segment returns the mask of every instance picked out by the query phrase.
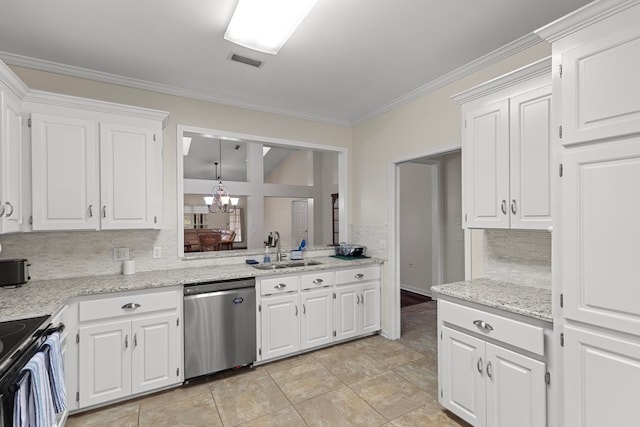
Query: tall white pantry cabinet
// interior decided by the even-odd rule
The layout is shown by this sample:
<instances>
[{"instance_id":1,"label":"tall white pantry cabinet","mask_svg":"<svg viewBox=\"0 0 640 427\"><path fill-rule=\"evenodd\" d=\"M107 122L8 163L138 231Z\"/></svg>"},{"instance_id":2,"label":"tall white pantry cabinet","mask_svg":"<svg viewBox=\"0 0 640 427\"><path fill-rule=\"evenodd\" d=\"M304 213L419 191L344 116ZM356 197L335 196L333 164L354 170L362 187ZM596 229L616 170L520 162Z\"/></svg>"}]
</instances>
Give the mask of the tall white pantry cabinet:
<instances>
[{"instance_id":1,"label":"tall white pantry cabinet","mask_svg":"<svg viewBox=\"0 0 640 427\"><path fill-rule=\"evenodd\" d=\"M640 43L640 1L596 1L536 32L552 44L553 60L553 126L557 131L554 142L558 167L555 197L560 214L554 217L553 261L554 323L563 364L563 426L622 426L638 424L637 407L640 390L640 283L638 268L640 232L638 217L640 210Z\"/></svg>"}]
</instances>

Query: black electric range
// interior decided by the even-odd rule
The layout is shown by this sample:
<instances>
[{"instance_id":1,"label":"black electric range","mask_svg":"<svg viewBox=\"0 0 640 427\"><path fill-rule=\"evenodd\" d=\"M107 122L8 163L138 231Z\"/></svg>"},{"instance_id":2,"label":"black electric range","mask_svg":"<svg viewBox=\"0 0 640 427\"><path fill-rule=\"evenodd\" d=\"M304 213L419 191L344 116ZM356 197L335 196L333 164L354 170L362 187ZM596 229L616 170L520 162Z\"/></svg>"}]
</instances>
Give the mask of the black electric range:
<instances>
[{"instance_id":1,"label":"black electric range","mask_svg":"<svg viewBox=\"0 0 640 427\"><path fill-rule=\"evenodd\" d=\"M0 322L0 367L4 367L10 364L10 359L15 359L18 355L13 356L17 350L24 344L30 342L34 334L43 323L47 320L49 316L38 317L16 320L4 322Z\"/></svg>"}]
</instances>

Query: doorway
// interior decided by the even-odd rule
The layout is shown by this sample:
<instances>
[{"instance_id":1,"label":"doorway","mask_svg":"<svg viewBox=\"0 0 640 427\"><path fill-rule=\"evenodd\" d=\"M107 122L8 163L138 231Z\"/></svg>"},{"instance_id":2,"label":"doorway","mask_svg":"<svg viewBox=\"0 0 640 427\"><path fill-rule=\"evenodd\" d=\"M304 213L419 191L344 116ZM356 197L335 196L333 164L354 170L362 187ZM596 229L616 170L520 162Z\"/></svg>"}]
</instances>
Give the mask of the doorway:
<instances>
[{"instance_id":1,"label":"doorway","mask_svg":"<svg viewBox=\"0 0 640 427\"><path fill-rule=\"evenodd\" d=\"M431 286L464 280L465 276L465 234L462 227L462 203L461 184L462 180L461 153L459 146L394 163L395 197L392 233L396 234L391 240L391 270L397 285L397 302L395 306L397 326L396 337L400 338L402 328L401 319L401 301L407 299L407 291L412 293L416 299L432 297Z\"/></svg>"}]
</instances>

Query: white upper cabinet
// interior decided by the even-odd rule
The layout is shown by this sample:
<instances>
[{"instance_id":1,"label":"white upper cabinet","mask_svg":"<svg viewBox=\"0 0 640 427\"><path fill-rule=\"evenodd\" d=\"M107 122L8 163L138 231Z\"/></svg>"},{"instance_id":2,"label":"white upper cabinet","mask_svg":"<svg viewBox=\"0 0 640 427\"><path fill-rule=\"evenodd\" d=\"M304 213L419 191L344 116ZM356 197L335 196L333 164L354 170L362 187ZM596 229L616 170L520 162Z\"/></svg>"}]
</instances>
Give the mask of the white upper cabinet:
<instances>
[{"instance_id":1,"label":"white upper cabinet","mask_svg":"<svg viewBox=\"0 0 640 427\"><path fill-rule=\"evenodd\" d=\"M99 229L99 178L97 122L90 120L39 114L33 113L31 117L32 137L32 160L33 230L58 230Z\"/></svg>"},{"instance_id":2,"label":"white upper cabinet","mask_svg":"<svg viewBox=\"0 0 640 427\"><path fill-rule=\"evenodd\" d=\"M509 228L508 202L509 198L509 136L508 99L480 107L468 112L465 116L466 129L463 150L464 161L466 213L468 227L487 228Z\"/></svg>"},{"instance_id":3,"label":"white upper cabinet","mask_svg":"<svg viewBox=\"0 0 640 427\"><path fill-rule=\"evenodd\" d=\"M463 125L463 142L462 146L463 166L463 182L465 226L469 228L492 228L547 229L551 224L551 120L551 87L550 60L546 59L455 96L455 100L462 103Z\"/></svg>"},{"instance_id":4,"label":"white upper cabinet","mask_svg":"<svg viewBox=\"0 0 640 427\"><path fill-rule=\"evenodd\" d=\"M640 132L640 93L638 89L638 77L640 73L640 62L637 55L640 50L640 27L637 23L638 17L628 14L583 30L575 34L570 41L576 45L562 53L562 92L562 133L561 144L566 145Z\"/></svg>"},{"instance_id":5,"label":"white upper cabinet","mask_svg":"<svg viewBox=\"0 0 640 427\"><path fill-rule=\"evenodd\" d=\"M33 175L33 230L68 230L149 229L161 227L162 191L162 119L138 118L134 107L122 107L125 111L120 115L99 113L85 110L52 107L43 104L28 103L31 114L32 165ZM92 105L94 101L84 101ZM162 113L154 114L161 117Z\"/></svg>"},{"instance_id":6,"label":"white upper cabinet","mask_svg":"<svg viewBox=\"0 0 640 427\"><path fill-rule=\"evenodd\" d=\"M24 180L25 176L23 121L21 111L21 102L8 91L3 91L0 85L0 101L2 116L0 120L1 143L0 204L0 233L6 233L22 231L24 220L23 211L27 190Z\"/></svg>"},{"instance_id":7,"label":"white upper cabinet","mask_svg":"<svg viewBox=\"0 0 640 427\"><path fill-rule=\"evenodd\" d=\"M100 169L102 173L100 183L102 229L145 228L153 228L157 221L158 212L155 211L154 196L156 177L155 170L162 165L155 165L155 152L162 147L154 140L158 138L150 128L127 126L107 123L100 123Z\"/></svg>"}]
</instances>

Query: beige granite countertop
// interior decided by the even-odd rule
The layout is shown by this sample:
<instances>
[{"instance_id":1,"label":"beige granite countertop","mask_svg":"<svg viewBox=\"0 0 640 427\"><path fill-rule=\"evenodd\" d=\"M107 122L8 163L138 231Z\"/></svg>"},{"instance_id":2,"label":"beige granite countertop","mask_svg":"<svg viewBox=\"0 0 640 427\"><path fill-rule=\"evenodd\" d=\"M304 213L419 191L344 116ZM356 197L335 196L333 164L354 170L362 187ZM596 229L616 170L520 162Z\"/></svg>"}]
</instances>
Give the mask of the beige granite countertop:
<instances>
[{"instance_id":1,"label":"beige granite countertop","mask_svg":"<svg viewBox=\"0 0 640 427\"><path fill-rule=\"evenodd\" d=\"M435 286L430 289L438 294L455 298L522 315L549 322L553 322L551 298L551 289L539 288L521 285L489 279L483 278L474 280L457 282Z\"/></svg>"},{"instance_id":2,"label":"beige granite countertop","mask_svg":"<svg viewBox=\"0 0 640 427\"><path fill-rule=\"evenodd\" d=\"M70 298L119 292L175 286L199 282L297 273L380 263L381 261L374 258L351 260L341 260L330 257L314 257L313 260L320 261L320 265L272 270L258 270L246 264L235 264L142 272L131 275L113 275L82 277L63 279L31 281L19 288L14 289L0 288L0 321L4 321L55 314Z\"/></svg>"}]
</instances>

